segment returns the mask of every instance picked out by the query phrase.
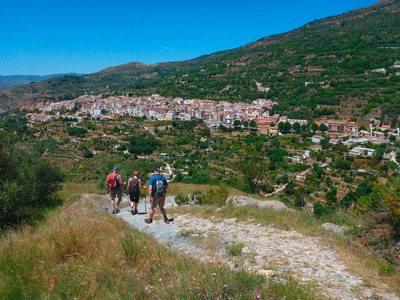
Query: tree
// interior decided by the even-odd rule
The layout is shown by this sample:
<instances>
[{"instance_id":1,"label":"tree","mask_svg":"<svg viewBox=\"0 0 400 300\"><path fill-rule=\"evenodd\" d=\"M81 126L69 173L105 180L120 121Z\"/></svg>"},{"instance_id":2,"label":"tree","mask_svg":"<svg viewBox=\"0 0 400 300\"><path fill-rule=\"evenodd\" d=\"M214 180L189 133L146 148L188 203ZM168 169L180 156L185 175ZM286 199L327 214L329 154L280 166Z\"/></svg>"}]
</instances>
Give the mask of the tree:
<instances>
[{"instance_id":1,"label":"tree","mask_svg":"<svg viewBox=\"0 0 400 300\"><path fill-rule=\"evenodd\" d=\"M323 132L328 131L328 127L324 124L322 124L319 126L319 130Z\"/></svg>"},{"instance_id":2,"label":"tree","mask_svg":"<svg viewBox=\"0 0 400 300\"><path fill-rule=\"evenodd\" d=\"M322 178L322 177L324 174L324 169L321 167L316 163L313 164L313 169L315 173L318 178Z\"/></svg>"},{"instance_id":3,"label":"tree","mask_svg":"<svg viewBox=\"0 0 400 300\"><path fill-rule=\"evenodd\" d=\"M240 120L234 120L233 124L235 128L239 127L241 124Z\"/></svg>"},{"instance_id":4,"label":"tree","mask_svg":"<svg viewBox=\"0 0 400 300\"><path fill-rule=\"evenodd\" d=\"M391 222L395 231L395 232L398 237L400 234L400 178L394 178L393 180L387 181L385 185L380 185L373 188L374 190L373 194L374 198L377 198L381 200L384 207L389 211L391 218Z\"/></svg>"},{"instance_id":5,"label":"tree","mask_svg":"<svg viewBox=\"0 0 400 300\"><path fill-rule=\"evenodd\" d=\"M251 120L249 124L250 126L250 128L257 128L257 123L253 120Z\"/></svg>"},{"instance_id":6,"label":"tree","mask_svg":"<svg viewBox=\"0 0 400 300\"><path fill-rule=\"evenodd\" d=\"M33 155L23 153L16 150L0 149L0 169L8 171L0 173L0 228L12 227L31 222L41 218L47 209L61 204L61 200L58 197L57 192L62 188L61 184L63 179L63 176L60 170L52 167L44 160Z\"/></svg>"},{"instance_id":7,"label":"tree","mask_svg":"<svg viewBox=\"0 0 400 300\"><path fill-rule=\"evenodd\" d=\"M351 165L352 165L351 161L345 160L338 160L335 162L335 166L340 169L345 170L349 170L351 169Z\"/></svg>"},{"instance_id":8,"label":"tree","mask_svg":"<svg viewBox=\"0 0 400 300\"><path fill-rule=\"evenodd\" d=\"M291 128L291 124L288 122L280 122L278 125L278 130L283 133L286 133L290 132Z\"/></svg>"},{"instance_id":9,"label":"tree","mask_svg":"<svg viewBox=\"0 0 400 300\"><path fill-rule=\"evenodd\" d=\"M239 170L246 178L248 182L251 192L254 193L257 187L266 177L266 169L264 160L261 156L249 155L239 164Z\"/></svg>"},{"instance_id":10,"label":"tree","mask_svg":"<svg viewBox=\"0 0 400 300\"><path fill-rule=\"evenodd\" d=\"M367 128L363 125L359 127L358 130L359 131L367 131Z\"/></svg>"},{"instance_id":11,"label":"tree","mask_svg":"<svg viewBox=\"0 0 400 300\"><path fill-rule=\"evenodd\" d=\"M324 149L328 149L330 146L329 142L330 138L328 137L326 137L320 141L321 148Z\"/></svg>"},{"instance_id":12,"label":"tree","mask_svg":"<svg viewBox=\"0 0 400 300\"><path fill-rule=\"evenodd\" d=\"M299 131L300 133L301 127L300 123L296 122L295 122L292 127L293 130L298 133Z\"/></svg>"},{"instance_id":13,"label":"tree","mask_svg":"<svg viewBox=\"0 0 400 300\"><path fill-rule=\"evenodd\" d=\"M92 158L94 156L93 152L92 152L89 150L87 151L83 154L84 158Z\"/></svg>"},{"instance_id":14,"label":"tree","mask_svg":"<svg viewBox=\"0 0 400 300\"><path fill-rule=\"evenodd\" d=\"M138 136L130 138L129 153L138 155L145 154L143 155L148 155L150 154L157 149L157 143L156 139L152 136L147 137L147 138L140 135Z\"/></svg>"}]
</instances>

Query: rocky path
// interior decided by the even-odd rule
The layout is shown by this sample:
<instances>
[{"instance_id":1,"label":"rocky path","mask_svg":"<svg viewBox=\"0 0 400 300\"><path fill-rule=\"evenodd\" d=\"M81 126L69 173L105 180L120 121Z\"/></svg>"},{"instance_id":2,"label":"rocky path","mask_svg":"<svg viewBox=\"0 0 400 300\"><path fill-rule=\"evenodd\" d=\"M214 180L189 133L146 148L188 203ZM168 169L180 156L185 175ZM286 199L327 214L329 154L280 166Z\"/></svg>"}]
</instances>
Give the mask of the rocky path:
<instances>
[{"instance_id":1,"label":"rocky path","mask_svg":"<svg viewBox=\"0 0 400 300\"><path fill-rule=\"evenodd\" d=\"M117 216L122 218L132 226L154 237L160 242L181 253L186 253L194 256L202 260L227 264L233 268L244 268L250 271L259 272L269 276L274 276L273 280L284 280L284 275L289 274L300 282L311 283L315 285L322 295L330 299L400 299L395 294L389 294L367 286L363 279L351 274L345 264L339 260L335 252L325 247L322 241L317 238L306 236L293 230L286 231L269 226L262 226L256 223L248 223L240 222L234 219L205 219L188 215L179 215L168 225L160 221L149 225L144 222L145 215L131 215L128 208L122 210ZM268 209L285 209L281 202L259 201L248 198L239 198L237 205L255 204ZM230 249L234 250L235 245L241 248L241 255L232 255ZM167 206L173 204L173 200L170 196L167 200ZM144 211L143 203L139 203L139 211Z\"/></svg>"}]
</instances>

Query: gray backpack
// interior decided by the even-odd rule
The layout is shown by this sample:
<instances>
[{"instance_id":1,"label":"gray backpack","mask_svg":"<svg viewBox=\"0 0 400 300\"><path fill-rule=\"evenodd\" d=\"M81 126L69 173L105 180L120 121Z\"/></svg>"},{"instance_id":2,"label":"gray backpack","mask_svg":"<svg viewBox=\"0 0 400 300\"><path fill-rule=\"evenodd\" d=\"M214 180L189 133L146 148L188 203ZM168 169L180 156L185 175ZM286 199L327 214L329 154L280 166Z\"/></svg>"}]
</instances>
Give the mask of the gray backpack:
<instances>
[{"instance_id":1,"label":"gray backpack","mask_svg":"<svg viewBox=\"0 0 400 300\"><path fill-rule=\"evenodd\" d=\"M165 191L164 184L162 180L162 177L159 177L161 178L157 179L155 184L156 188L155 195L156 195L160 197L165 195Z\"/></svg>"}]
</instances>

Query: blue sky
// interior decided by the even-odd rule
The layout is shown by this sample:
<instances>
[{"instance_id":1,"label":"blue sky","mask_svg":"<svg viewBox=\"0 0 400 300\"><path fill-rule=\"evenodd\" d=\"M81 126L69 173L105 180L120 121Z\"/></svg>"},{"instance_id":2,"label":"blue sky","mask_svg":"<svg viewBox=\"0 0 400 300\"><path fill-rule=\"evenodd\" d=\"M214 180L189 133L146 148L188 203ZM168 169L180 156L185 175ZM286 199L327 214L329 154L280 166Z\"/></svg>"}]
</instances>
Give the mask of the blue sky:
<instances>
[{"instance_id":1,"label":"blue sky","mask_svg":"<svg viewBox=\"0 0 400 300\"><path fill-rule=\"evenodd\" d=\"M185 60L223 50L227 50L242 46L263 37L292 30L314 20L343 13L354 9L371 5L379 0L248 0L241 1L213 0L171 0L167 1L155 0L60 0L20 0L16 1L0 0L1 15L0 22L0 75L42 75L72 72L79 73L95 73L107 67L137 61L148 64L160 62Z\"/></svg>"}]
</instances>

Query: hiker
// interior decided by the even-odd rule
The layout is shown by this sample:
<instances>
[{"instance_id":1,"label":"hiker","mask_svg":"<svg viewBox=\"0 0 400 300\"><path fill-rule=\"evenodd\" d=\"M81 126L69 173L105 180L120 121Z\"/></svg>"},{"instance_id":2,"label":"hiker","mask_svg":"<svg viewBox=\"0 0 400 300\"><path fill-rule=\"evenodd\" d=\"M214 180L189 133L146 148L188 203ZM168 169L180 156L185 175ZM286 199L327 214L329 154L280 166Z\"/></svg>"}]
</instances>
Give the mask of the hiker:
<instances>
[{"instance_id":1,"label":"hiker","mask_svg":"<svg viewBox=\"0 0 400 300\"><path fill-rule=\"evenodd\" d=\"M146 189L146 186L142 186L142 182L140 178L137 176L139 176L139 172L138 171L134 171L133 173L133 177L129 178L127 185L127 194L129 194L131 209L131 214L135 216L138 212L138 210L137 210L140 197L140 189L142 188Z\"/></svg>"},{"instance_id":2,"label":"hiker","mask_svg":"<svg viewBox=\"0 0 400 300\"><path fill-rule=\"evenodd\" d=\"M166 178L160 174L160 167L155 167L154 170L154 175L150 179L148 183L149 185L149 203L151 203L151 207L149 211L149 218L145 219L145 222L149 224L153 222L154 209L158 206L164 218L164 222L169 225L169 220L166 214L166 211L164 207L166 195L166 190L168 186L168 183Z\"/></svg>"},{"instance_id":3,"label":"hiker","mask_svg":"<svg viewBox=\"0 0 400 300\"><path fill-rule=\"evenodd\" d=\"M119 173L119 167L114 165L113 172L107 176L106 187L107 194L110 194L111 204L111 208L112 214L117 214L121 211L119 211L119 206L122 200L122 191L121 186L126 185L126 181L125 183ZM118 198L117 203L115 206L115 198Z\"/></svg>"}]
</instances>

